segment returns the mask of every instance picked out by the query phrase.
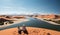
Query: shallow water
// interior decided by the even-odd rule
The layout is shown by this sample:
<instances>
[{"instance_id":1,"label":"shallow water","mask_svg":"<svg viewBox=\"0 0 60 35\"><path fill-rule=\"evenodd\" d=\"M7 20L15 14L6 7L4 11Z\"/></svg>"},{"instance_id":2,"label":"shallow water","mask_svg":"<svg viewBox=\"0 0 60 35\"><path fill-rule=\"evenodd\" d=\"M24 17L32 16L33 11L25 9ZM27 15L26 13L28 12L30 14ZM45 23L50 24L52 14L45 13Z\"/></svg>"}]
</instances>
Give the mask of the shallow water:
<instances>
[{"instance_id":1,"label":"shallow water","mask_svg":"<svg viewBox=\"0 0 60 35\"><path fill-rule=\"evenodd\" d=\"M29 21L18 23L8 26L0 28L0 30L2 30L12 28L19 26L22 26L24 24L28 27L33 27L44 28L50 29L58 31L60 31L60 27L59 29L60 25L54 25L43 21L38 19L32 18L28 18Z\"/></svg>"}]
</instances>

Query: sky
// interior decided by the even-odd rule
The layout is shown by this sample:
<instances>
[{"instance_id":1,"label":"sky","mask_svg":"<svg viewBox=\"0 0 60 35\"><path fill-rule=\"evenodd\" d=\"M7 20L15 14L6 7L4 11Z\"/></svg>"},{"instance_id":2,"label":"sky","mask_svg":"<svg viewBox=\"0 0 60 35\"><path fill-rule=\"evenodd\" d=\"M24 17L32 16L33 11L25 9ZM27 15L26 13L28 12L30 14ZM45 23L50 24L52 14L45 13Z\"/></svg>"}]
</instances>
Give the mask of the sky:
<instances>
[{"instance_id":1,"label":"sky","mask_svg":"<svg viewBox=\"0 0 60 35\"><path fill-rule=\"evenodd\" d=\"M0 0L0 15L3 14L8 14L6 15L11 14L60 14L60 0Z\"/></svg>"}]
</instances>

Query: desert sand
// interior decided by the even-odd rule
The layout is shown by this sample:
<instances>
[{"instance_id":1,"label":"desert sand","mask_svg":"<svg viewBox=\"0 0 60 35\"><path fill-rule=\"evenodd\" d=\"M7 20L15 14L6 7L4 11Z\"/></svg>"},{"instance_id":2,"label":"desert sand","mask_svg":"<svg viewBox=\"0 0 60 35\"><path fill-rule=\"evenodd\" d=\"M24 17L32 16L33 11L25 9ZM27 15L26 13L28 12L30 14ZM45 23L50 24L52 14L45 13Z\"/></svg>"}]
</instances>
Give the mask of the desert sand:
<instances>
[{"instance_id":1,"label":"desert sand","mask_svg":"<svg viewBox=\"0 0 60 35\"><path fill-rule=\"evenodd\" d=\"M30 27L26 27L29 34L27 35L48 35L48 33L51 35L60 35L60 32L58 31L52 30L41 28ZM18 29L16 28L12 28L8 29L2 30L0 32L0 35L20 35L18 33ZM23 35L24 35L23 31L22 34Z\"/></svg>"}]
</instances>

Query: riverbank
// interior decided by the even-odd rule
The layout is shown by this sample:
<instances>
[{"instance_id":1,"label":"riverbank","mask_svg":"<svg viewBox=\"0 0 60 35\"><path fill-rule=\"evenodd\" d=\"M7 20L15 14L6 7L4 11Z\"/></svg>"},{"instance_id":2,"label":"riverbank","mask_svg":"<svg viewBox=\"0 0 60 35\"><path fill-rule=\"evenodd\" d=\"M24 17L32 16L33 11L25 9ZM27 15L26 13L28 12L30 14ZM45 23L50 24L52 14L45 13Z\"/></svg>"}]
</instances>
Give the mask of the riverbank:
<instances>
[{"instance_id":1,"label":"riverbank","mask_svg":"<svg viewBox=\"0 0 60 35\"><path fill-rule=\"evenodd\" d=\"M52 30L41 28L30 27L26 27L29 34L27 35L47 35L49 33L51 35L60 35L60 32ZM18 35L17 29L18 30L17 28L11 28L9 29L8 29L0 31L0 35ZM24 33L21 34L24 35Z\"/></svg>"},{"instance_id":2,"label":"riverbank","mask_svg":"<svg viewBox=\"0 0 60 35\"><path fill-rule=\"evenodd\" d=\"M36 18L41 20L47 22L51 24L58 25L60 25L60 24L50 21L47 21L43 19L39 18Z\"/></svg>"},{"instance_id":3,"label":"riverbank","mask_svg":"<svg viewBox=\"0 0 60 35\"><path fill-rule=\"evenodd\" d=\"M26 19L16 19L12 22L15 22L13 24L3 25L0 26L0 28L9 26L15 24L28 21L30 20Z\"/></svg>"}]
</instances>

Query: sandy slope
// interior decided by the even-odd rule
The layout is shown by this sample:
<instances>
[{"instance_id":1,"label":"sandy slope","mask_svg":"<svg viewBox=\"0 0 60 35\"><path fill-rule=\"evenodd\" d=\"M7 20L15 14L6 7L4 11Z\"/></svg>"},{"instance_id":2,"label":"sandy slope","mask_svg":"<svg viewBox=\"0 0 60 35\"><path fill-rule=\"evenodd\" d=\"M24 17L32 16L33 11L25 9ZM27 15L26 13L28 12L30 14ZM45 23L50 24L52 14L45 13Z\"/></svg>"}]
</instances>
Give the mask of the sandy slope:
<instances>
[{"instance_id":1,"label":"sandy slope","mask_svg":"<svg viewBox=\"0 0 60 35\"><path fill-rule=\"evenodd\" d=\"M47 33L50 33L52 35L60 35L60 32L52 30L51 30L40 28L28 27L27 28L29 34L27 35L47 35ZM15 28L10 28L12 29L8 29L0 31L0 35L18 35L17 30L19 29ZM24 35L24 33L21 34Z\"/></svg>"}]
</instances>

